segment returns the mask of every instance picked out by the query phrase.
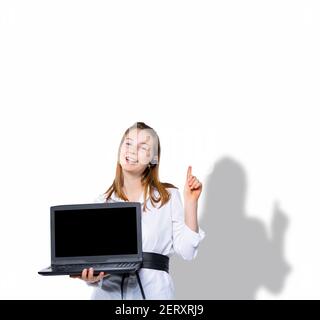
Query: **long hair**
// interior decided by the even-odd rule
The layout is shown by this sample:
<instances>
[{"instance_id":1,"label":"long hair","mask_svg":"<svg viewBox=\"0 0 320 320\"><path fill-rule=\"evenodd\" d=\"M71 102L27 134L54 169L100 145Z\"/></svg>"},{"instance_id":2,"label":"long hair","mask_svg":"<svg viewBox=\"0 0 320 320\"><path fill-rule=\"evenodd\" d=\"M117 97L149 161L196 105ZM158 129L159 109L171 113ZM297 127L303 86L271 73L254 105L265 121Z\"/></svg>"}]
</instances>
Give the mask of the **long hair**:
<instances>
[{"instance_id":1,"label":"long hair","mask_svg":"<svg viewBox=\"0 0 320 320\"><path fill-rule=\"evenodd\" d=\"M124 133L119 146L118 153L118 159L116 167L116 172L114 181L104 194L106 195L106 201L110 198L113 192L120 198L126 201L129 201L124 192L123 191L123 186L124 180L123 175L122 168L119 161L120 150L123 142L130 130L135 129L139 129L143 130L147 129L155 139L152 141L157 141L153 147L154 154L158 156L156 163L152 162L145 169L141 176L141 183L143 187L144 193L144 202L143 211L147 210L146 209L146 199L148 192L152 204L155 208L157 202L158 204L161 200L160 208L170 200L170 194L166 188L178 188L171 183L160 182L159 175L160 154L161 152L160 141L158 136L155 130L143 122L136 122L130 127ZM160 193L158 198L155 197L154 192L156 189Z\"/></svg>"}]
</instances>

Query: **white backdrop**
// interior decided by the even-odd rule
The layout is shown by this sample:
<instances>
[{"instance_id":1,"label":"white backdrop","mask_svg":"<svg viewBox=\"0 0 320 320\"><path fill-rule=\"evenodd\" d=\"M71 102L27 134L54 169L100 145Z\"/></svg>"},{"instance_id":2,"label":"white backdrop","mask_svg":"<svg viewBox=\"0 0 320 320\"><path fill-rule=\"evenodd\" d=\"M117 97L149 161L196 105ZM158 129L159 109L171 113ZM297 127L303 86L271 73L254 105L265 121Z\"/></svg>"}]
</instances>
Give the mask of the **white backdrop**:
<instances>
[{"instance_id":1,"label":"white backdrop","mask_svg":"<svg viewBox=\"0 0 320 320\"><path fill-rule=\"evenodd\" d=\"M247 186L244 201L246 216L257 219L271 237L271 226L275 201L279 205L287 220L286 232L282 235L283 247L282 258L290 267L281 289L276 294L258 283L250 294L259 299L320 299L319 225L320 221L319 184L320 178L319 125L320 45L320 5L317 1L71 1L0 1L0 116L1 164L0 172L1 216L0 232L1 260L0 299L89 299L91 289L80 281L62 277L41 277L36 272L49 264L49 209L50 205L91 202L110 185L114 177L117 149L123 131L136 121L144 121L158 132L162 148L160 179L183 188L188 164L193 165L193 173L204 182L204 191L200 199L200 218L212 213L204 212L210 196L206 186L218 163L227 158L242 167ZM210 225L203 223L202 227L210 236ZM200 297L200 291L192 291L191 298Z\"/></svg>"}]
</instances>

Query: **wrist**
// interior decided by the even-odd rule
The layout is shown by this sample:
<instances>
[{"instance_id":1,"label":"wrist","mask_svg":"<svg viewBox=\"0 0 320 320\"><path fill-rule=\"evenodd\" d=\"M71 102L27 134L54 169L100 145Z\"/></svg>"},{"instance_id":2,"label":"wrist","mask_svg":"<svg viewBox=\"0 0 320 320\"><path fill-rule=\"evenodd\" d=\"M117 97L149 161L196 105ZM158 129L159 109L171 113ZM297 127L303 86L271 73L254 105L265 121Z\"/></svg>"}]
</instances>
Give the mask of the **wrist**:
<instances>
[{"instance_id":1,"label":"wrist","mask_svg":"<svg viewBox=\"0 0 320 320\"><path fill-rule=\"evenodd\" d=\"M184 199L186 200L184 201L185 207L193 208L197 208L197 204L198 204L197 200Z\"/></svg>"}]
</instances>

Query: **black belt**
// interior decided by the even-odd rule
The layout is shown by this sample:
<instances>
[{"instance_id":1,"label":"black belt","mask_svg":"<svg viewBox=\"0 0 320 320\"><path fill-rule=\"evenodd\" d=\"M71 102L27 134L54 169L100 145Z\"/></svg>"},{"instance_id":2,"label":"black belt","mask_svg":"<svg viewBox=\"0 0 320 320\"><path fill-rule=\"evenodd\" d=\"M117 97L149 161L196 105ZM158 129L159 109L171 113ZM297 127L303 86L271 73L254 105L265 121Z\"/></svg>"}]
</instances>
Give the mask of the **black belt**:
<instances>
[{"instance_id":1,"label":"black belt","mask_svg":"<svg viewBox=\"0 0 320 320\"><path fill-rule=\"evenodd\" d=\"M154 269L157 270L164 271L168 273L169 273L169 257L161 254L148 252L143 252L143 261L140 268ZM143 299L146 299L144 291L141 282L139 274L139 270L135 271L135 272L138 282ZM130 273L124 273L122 277L121 286L121 297L123 300L123 286L125 279L125 278L129 277Z\"/></svg>"}]
</instances>

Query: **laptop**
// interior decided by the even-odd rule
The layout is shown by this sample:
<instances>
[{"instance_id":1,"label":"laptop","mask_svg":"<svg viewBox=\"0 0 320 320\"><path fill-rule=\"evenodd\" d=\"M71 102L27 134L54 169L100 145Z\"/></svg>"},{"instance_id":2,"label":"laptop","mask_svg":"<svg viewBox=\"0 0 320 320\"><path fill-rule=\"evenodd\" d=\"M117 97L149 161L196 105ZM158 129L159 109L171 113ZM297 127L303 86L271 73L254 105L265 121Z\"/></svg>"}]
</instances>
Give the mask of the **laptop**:
<instances>
[{"instance_id":1,"label":"laptop","mask_svg":"<svg viewBox=\"0 0 320 320\"><path fill-rule=\"evenodd\" d=\"M114 273L127 273L133 272L139 269L143 260L142 251L141 216L141 203L137 202L115 202L113 203L97 203L65 205L54 206L50 207L51 247L51 265L47 268L40 270L38 274L47 276L54 275L81 275L83 269L93 267L95 275L104 272L109 274Z\"/></svg>"}]
</instances>

